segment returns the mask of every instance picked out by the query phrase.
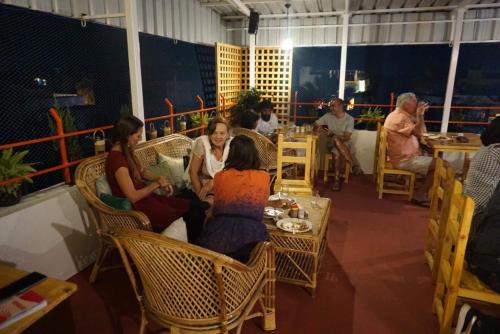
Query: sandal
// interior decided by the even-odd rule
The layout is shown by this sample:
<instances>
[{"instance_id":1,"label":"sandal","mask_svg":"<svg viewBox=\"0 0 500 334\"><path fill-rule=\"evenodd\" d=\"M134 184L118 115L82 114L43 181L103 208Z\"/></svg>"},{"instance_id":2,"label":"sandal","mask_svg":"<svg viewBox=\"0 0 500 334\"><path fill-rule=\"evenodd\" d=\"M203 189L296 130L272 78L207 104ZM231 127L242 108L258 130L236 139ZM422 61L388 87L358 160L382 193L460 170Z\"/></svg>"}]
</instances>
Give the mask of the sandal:
<instances>
[{"instance_id":1,"label":"sandal","mask_svg":"<svg viewBox=\"0 0 500 334\"><path fill-rule=\"evenodd\" d=\"M341 189L341 183L339 179L335 179L333 183L332 188L331 190L334 191L340 191Z\"/></svg>"},{"instance_id":2,"label":"sandal","mask_svg":"<svg viewBox=\"0 0 500 334\"><path fill-rule=\"evenodd\" d=\"M429 208L430 208L430 200L421 200L413 199L412 198L411 203L422 207Z\"/></svg>"}]
</instances>

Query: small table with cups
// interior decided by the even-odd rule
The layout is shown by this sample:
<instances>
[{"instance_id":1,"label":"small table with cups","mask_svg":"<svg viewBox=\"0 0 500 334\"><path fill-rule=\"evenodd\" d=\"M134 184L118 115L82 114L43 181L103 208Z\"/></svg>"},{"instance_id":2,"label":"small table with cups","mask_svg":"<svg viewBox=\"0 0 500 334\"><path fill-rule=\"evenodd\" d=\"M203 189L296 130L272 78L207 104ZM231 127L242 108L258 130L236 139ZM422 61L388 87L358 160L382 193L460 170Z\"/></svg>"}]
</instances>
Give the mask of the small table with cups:
<instances>
[{"instance_id":1,"label":"small table with cups","mask_svg":"<svg viewBox=\"0 0 500 334\"><path fill-rule=\"evenodd\" d=\"M282 221L277 218L265 218L264 220L271 240L276 250L276 276L278 281L304 286L314 295L317 284L317 278L322 258L327 244L326 237L327 234L331 200L327 198L308 196L293 196L293 199L304 208L308 215L303 219L309 222L308 225L311 229L304 231L291 232L286 230L280 222L287 221L293 221L293 219L286 218ZM280 199L279 194L270 197L270 199ZM283 218L288 216L288 210L285 210Z\"/></svg>"}]
</instances>

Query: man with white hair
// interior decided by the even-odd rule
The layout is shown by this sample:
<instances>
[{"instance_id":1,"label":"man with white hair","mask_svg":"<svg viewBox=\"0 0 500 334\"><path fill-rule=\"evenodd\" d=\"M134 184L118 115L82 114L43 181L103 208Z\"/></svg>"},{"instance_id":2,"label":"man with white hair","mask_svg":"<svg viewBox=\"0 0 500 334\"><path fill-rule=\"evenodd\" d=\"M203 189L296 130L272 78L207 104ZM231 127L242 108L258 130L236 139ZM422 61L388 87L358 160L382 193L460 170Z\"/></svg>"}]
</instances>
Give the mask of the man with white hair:
<instances>
[{"instance_id":1,"label":"man with white hair","mask_svg":"<svg viewBox=\"0 0 500 334\"><path fill-rule=\"evenodd\" d=\"M425 112L428 108L428 104L424 102L418 102L414 93L404 93L398 96L396 104L396 109L389 114L386 119L384 125L388 132L387 151L389 159L394 168L410 171L415 173L419 176L425 178L424 185L415 194L415 203L424 206L429 206L429 201L427 194L432 184L433 179L433 175L432 171L434 166L432 157L422 155L419 144L419 139L426 130L424 119Z\"/></svg>"}]
</instances>

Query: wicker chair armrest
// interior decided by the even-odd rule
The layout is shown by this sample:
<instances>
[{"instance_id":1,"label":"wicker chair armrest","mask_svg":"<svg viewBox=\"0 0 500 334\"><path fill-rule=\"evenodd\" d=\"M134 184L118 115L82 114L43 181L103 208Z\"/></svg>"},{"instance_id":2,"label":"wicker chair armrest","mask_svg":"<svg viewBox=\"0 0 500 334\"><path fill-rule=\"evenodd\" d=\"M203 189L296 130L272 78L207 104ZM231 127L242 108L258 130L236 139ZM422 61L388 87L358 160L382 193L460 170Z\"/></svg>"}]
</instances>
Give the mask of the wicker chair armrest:
<instances>
[{"instance_id":1,"label":"wicker chair armrest","mask_svg":"<svg viewBox=\"0 0 500 334\"><path fill-rule=\"evenodd\" d=\"M152 231L152 226L147 216L143 213L139 211L133 210L126 211L122 210L118 210L110 207L99 201L91 204L100 218L100 225L104 232L115 228L111 225L115 225L123 229L123 227L136 229Z\"/></svg>"},{"instance_id":2,"label":"wicker chair armrest","mask_svg":"<svg viewBox=\"0 0 500 334\"><path fill-rule=\"evenodd\" d=\"M224 261L223 265L227 266L233 270L241 272L249 272L254 271L261 261L263 257L268 257L274 253L274 248L270 242L260 242L253 250L250 256L249 261L245 264L231 258L224 256ZM274 268L275 264L273 262L272 267Z\"/></svg>"}]
</instances>

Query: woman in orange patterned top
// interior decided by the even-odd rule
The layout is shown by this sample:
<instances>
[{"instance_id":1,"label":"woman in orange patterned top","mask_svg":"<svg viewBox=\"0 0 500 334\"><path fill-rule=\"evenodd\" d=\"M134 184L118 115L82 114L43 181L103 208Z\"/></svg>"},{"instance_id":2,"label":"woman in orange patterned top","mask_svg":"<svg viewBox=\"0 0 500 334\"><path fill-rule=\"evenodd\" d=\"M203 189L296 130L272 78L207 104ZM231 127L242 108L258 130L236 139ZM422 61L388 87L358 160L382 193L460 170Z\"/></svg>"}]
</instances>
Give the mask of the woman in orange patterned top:
<instances>
[{"instance_id":1,"label":"woman in orange patterned top","mask_svg":"<svg viewBox=\"0 0 500 334\"><path fill-rule=\"evenodd\" d=\"M255 245L262 241L268 240L268 234L263 219L264 208L268 203L270 177L265 171L259 170L260 160L254 142L248 137L240 135L231 140L229 153L223 170L215 175L214 182L214 193L213 218L207 222L198 241L200 246L225 254L241 262L247 262L250 254Z\"/></svg>"}]
</instances>

